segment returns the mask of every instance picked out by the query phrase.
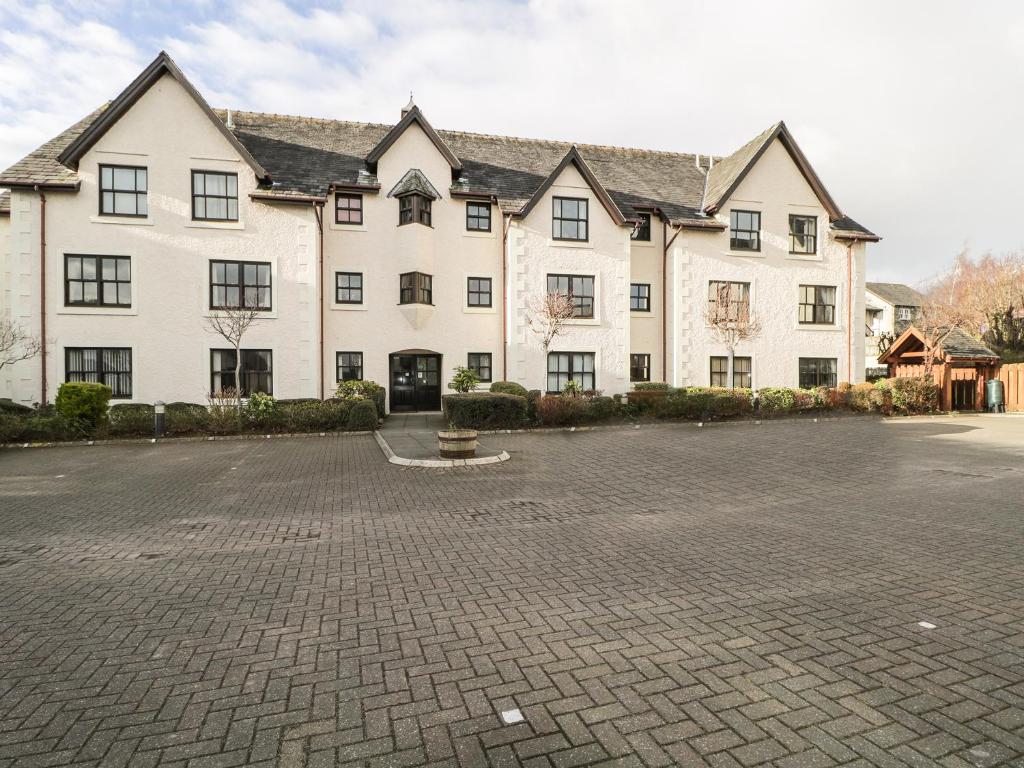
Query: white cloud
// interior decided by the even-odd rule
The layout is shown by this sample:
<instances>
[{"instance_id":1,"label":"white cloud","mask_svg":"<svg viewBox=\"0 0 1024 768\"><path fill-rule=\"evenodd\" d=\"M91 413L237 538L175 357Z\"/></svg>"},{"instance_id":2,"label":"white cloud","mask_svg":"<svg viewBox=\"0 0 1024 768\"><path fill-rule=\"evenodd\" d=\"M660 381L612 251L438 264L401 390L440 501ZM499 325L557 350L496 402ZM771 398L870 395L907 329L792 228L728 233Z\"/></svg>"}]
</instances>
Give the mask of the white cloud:
<instances>
[{"instance_id":1,"label":"white cloud","mask_svg":"<svg viewBox=\"0 0 1024 768\"><path fill-rule=\"evenodd\" d=\"M660 0L629 4L611 0L396 0L356 0L315 5L279 0L135 4L76 0L56 6L21 2L0 6L0 166L6 166L122 89L161 47L166 47L213 105L371 121L394 121L410 90L437 127L689 151L728 153L778 119L785 120L845 211L886 237L870 254L873 278L915 281L937 272L965 241L977 249L1005 250L1023 245L1015 225L1024 153L1015 135L1024 115L1018 93L1023 67L1024 10L1009 2L965 6L949 1L822 3L811 0L753 4Z\"/></svg>"}]
</instances>

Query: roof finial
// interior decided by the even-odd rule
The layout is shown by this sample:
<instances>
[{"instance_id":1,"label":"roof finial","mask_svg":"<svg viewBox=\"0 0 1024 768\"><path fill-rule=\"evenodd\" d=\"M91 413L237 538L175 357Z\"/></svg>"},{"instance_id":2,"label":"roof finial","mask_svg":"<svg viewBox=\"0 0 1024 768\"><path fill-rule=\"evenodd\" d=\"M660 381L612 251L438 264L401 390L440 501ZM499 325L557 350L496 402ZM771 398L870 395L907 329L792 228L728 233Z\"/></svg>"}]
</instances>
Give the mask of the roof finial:
<instances>
[{"instance_id":1,"label":"roof finial","mask_svg":"<svg viewBox=\"0 0 1024 768\"><path fill-rule=\"evenodd\" d=\"M401 111L401 117L403 118L411 111L416 107L413 97L413 93L414 92L410 91L410 96L409 100L407 104Z\"/></svg>"}]
</instances>

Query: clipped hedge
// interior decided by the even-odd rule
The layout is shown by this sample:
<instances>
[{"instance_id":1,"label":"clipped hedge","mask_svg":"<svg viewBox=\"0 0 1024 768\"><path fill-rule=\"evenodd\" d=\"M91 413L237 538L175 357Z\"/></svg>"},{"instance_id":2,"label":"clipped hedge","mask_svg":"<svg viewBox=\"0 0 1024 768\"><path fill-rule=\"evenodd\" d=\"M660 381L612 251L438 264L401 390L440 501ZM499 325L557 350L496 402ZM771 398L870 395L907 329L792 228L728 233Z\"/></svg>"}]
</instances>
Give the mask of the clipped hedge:
<instances>
[{"instance_id":1,"label":"clipped hedge","mask_svg":"<svg viewBox=\"0 0 1024 768\"><path fill-rule=\"evenodd\" d=\"M152 436L154 432L154 406L146 404L117 404L112 406L109 411L105 434L111 437L135 437Z\"/></svg>"},{"instance_id":2,"label":"clipped hedge","mask_svg":"<svg viewBox=\"0 0 1024 768\"><path fill-rule=\"evenodd\" d=\"M442 408L449 422L453 427L461 429L517 429L528 425L527 410L527 398L516 395L487 392L470 392L472 393L446 395L442 397Z\"/></svg>"},{"instance_id":3,"label":"clipped hedge","mask_svg":"<svg viewBox=\"0 0 1024 768\"><path fill-rule=\"evenodd\" d=\"M13 401L9 398L0 398L0 414L16 414L25 415L33 412L33 408Z\"/></svg>"},{"instance_id":4,"label":"clipped hedge","mask_svg":"<svg viewBox=\"0 0 1024 768\"><path fill-rule=\"evenodd\" d=\"M537 421L543 426L575 426L587 424L595 424L623 418L629 415L615 398L603 396L596 393L589 393L582 396L562 395L545 395L536 402Z\"/></svg>"},{"instance_id":5,"label":"clipped hedge","mask_svg":"<svg viewBox=\"0 0 1024 768\"><path fill-rule=\"evenodd\" d=\"M93 432L106 421L109 401L112 393L111 388L103 384L88 382L64 382L59 386L54 406L57 412L67 420L79 423L86 432Z\"/></svg>"},{"instance_id":6,"label":"clipped hedge","mask_svg":"<svg viewBox=\"0 0 1024 768\"><path fill-rule=\"evenodd\" d=\"M918 378L903 377L887 379L877 382L875 386L890 395L893 411L903 414L920 414L938 411L939 393L937 385L933 382Z\"/></svg>"},{"instance_id":7,"label":"clipped hedge","mask_svg":"<svg viewBox=\"0 0 1024 768\"><path fill-rule=\"evenodd\" d=\"M505 381L494 381L490 387L490 392L495 393L507 394L520 396L526 398L529 394L526 388L517 382Z\"/></svg>"},{"instance_id":8,"label":"clipped hedge","mask_svg":"<svg viewBox=\"0 0 1024 768\"><path fill-rule=\"evenodd\" d=\"M362 399L370 399L374 404L376 408L378 419L383 419L386 414L385 407L386 389L375 382L367 380L350 380L339 382L336 392L336 399L352 402Z\"/></svg>"},{"instance_id":9,"label":"clipped hedge","mask_svg":"<svg viewBox=\"0 0 1024 768\"><path fill-rule=\"evenodd\" d=\"M372 400L362 400L353 403L349 413L346 426L348 430L357 431L370 431L375 430L378 424L377 410Z\"/></svg>"}]
</instances>

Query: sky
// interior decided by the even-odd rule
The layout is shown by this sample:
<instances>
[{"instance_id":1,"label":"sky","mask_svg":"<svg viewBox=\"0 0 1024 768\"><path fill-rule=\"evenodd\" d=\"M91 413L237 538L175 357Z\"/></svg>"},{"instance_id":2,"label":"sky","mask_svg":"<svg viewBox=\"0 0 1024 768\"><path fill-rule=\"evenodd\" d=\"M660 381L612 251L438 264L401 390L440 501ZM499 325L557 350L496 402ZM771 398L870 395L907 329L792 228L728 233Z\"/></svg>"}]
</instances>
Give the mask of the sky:
<instances>
[{"instance_id":1,"label":"sky","mask_svg":"<svg viewBox=\"0 0 1024 768\"><path fill-rule=\"evenodd\" d=\"M1024 176L1024 2L862 1L793 0L713 2L693 0L528 0L428 0L297 2L278 0L66 0L53 4L6 0L0 5L0 168L7 167L121 91L162 49L167 51L213 106L393 124L410 94L436 128L687 152L726 155L782 118L843 211L884 238L868 250L868 279L918 284L941 273L959 251L1003 253L1024 248L1021 181Z\"/></svg>"}]
</instances>

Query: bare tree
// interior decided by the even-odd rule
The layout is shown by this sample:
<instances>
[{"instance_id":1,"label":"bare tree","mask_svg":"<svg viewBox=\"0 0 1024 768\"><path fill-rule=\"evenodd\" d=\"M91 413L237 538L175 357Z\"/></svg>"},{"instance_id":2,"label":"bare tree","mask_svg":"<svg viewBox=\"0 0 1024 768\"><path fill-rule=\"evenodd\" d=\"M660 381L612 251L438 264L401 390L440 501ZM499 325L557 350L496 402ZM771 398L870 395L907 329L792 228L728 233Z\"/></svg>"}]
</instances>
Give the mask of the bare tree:
<instances>
[{"instance_id":1,"label":"bare tree","mask_svg":"<svg viewBox=\"0 0 1024 768\"><path fill-rule=\"evenodd\" d=\"M531 303L527 321L531 331L539 337L546 357L553 340L563 329L567 320L571 319L574 314L574 304L570 295L563 293L555 292L546 294L542 299L536 300Z\"/></svg>"},{"instance_id":2,"label":"bare tree","mask_svg":"<svg viewBox=\"0 0 1024 768\"><path fill-rule=\"evenodd\" d=\"M235 352L235 404L240 414L241 410L242 387L240 378L242 358L241 353L241 346L244 335L259 316L260 311L259 307L237 307L218 310L207 318L207 331L219 335L232 346Z\"/></svg>"},{"instance_id":3,"label":"bare tree","mask_svg":"<svg viewBox=\"0 0 1024 768\"><path fill-rule=\"evenodd\" d=\"M15 322L5 319L0 321L0 369L18 362L34 358L42 349L42 341Z\"/></svg>"},{"instance_id":4,"label":"bare tree","mask_svg":"<svg viewBox=\"0 0 1024 768\"><path fill-rule=\"evenodd\" d=\"M934 363L939 350L941 340L952 330L958 328L971 328L974 311L960 301L963 285L962 263L958 260L952 271L927 287L924 293L925 299L913 322L914 327L920 332L923 344L923 378L927 381L932 381L934 377Z\"/></svg>"},{"instance_id":5,"label":"bare tree","mask_svg":"<svg viewBox=\"0 0 1024 768\"><path fill-rule=\"evenodd\" d=\"M751 314L749 297L746 287L741 284L729 282L719 282L712 287L713 297L709 297L708 307L705 314L705 319L713 335L728 351L727 381L729 388L733 388L735 350L741 342L757 337L762 327Z\"/></svg>"}]
</instances>

